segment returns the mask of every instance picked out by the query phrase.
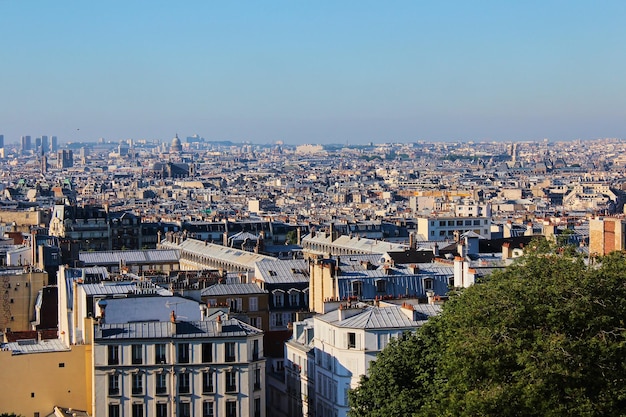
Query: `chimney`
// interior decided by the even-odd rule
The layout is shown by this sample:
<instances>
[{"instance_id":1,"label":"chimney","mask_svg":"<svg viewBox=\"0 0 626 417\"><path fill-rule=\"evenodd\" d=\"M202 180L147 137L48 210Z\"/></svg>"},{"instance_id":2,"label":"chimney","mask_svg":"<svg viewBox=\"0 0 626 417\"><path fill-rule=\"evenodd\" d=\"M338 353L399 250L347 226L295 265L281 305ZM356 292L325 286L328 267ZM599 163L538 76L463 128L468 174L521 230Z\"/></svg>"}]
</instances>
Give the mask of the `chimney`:
<instances>
[{"instance_id":1,"label":"chimney","mask_svg":"<svg viewBox=\"0 0 626 417\"><path fill-rule=\"evenodd\" d=\"M439 247L437 243L436 242L433 248L433 253L435 257L439 257Z\"/></svg>"},{"instance_id":2,"label":"chimney","mask_svg":"<svg viewBox=\"0 0 626 417\"><path fill-rule=\"evenodd\" d=\"M414 307L413 305L409 303L403 302L401 308L401 312L406 315L409 320L415 321L415 314ZM430 297L429 300L430 302Z\"/></svg>"},{"instance_id":3,"label":"chimney","mask_svg":"<svg viewBox=\"0 0 626 417\"><path fill-rule=\"evenodd\" d=\"M223 327L222 323L221 314L217 316L216 321L216 333L222 333L222 329Z\"/></svg>"},{"instance_id":4,"label":"chimney","mask_svg":"<svg viewBox=\"0 0 626 417\"><path fill-rule=\"evenodd\" d=\"M415 245L416 245L415 241L415 237L413 232L409 233L409 245L411 250L415 250Z\"/></svg>"},{"instance_id":5,"label":"chimney","mask_svg":"<svg viewBox=\"0 0 626 417\"><path fill-rule=\"evenodd\" d=\"M435 294L434 291L430 290L427 290L426 292L428 303L428 304L433 305L434 303Z\"/></svg>"},{"instance_id":6,"label":"chimney","mask_svg":"<svg viewBox=\"0 0 626 417\"><path fill-rule=\"evenodd\" d=\"M297 245L301 245L301 231L300 227L297 227L296 230L296 243Z\"/></svg>"},{"instance_id":7,"label":"chimney","mask_svg":"<svg viewBox=\"0 0 626 417\"><path fill-rule=\"evenodd\" d=\"M177 322L176 315L174 310L172 310L170 316L170 324L171 334L173 335L177 334Z\"/></svg>"},{"instance_id":8,"label":"chimney","mask_svg":"<svg viewBox=\"0 0 626 417\"><path fill-rule=\"evenodd\" d=\"M107 304L108 304L106 300L104 299L100 299L97 304L100 310L100 322L102 325L105 321L105 315Z\"/></svg>"},{"instance_id":9,"label":"chimney","mask_svg":"<svg viewBox=\"0 0 626 417\"><path fill-rule=\"evenodd\" d=\"M464 258L457 256L454 260L453 270L454 272L454 288L462 288L464 280L463 273L464 275Z\"/></svg>"},{"instance_id":10,"label":"chimney","mask_svg":"<svg viewBox=\"0 0 626 417\"><path fill-rule=\"evenodd\" d=\"M338 310L338 321L340 322L347 317L345 313L343 304L340 304Z\"/></svg>"},{"instance_id":11,"label":"chimney","mask_svg":"<svg viewBox=\"0 0 626 417\"><path fill-rule=\"evenodd\" d=\"M512 251L510 247L510 243L508 242L504 242L502 246L502 260L506 260L510 258L512 254Z\"/></svg>"}]
</instances>

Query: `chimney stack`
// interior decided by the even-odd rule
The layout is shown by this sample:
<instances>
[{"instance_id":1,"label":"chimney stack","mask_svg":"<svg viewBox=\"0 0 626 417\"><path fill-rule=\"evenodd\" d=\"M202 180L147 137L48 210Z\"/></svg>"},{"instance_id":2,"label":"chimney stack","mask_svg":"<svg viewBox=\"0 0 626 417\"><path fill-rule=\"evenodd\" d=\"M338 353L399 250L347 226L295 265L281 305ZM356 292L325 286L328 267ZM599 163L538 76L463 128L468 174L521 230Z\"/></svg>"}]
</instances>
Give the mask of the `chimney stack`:
<instances>
[{"instance_id":1,"label":"chimney stack","mask_svg":"<svg viewBox=\"0 0 626 417\"><path fill-rule=\"evenodd\" d=\"M223 324L222 323L221 315L218 315L216 321L216 333L222 333Z\"/></svg>"}]
</instances>

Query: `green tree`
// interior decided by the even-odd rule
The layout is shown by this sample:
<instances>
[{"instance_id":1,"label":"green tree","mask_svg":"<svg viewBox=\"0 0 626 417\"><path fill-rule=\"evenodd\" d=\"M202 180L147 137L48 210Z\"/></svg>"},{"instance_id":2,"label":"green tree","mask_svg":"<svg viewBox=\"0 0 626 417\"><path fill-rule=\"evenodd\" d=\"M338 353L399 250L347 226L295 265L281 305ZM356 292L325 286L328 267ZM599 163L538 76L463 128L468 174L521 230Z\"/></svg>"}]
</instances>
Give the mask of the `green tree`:
<instances>
[{"instance_id":1,"label":"green tree","mask_svg":"<svg viewBox=\"0 0 626 417\"><path fill-rule=\"evenodd\" d=\"M293 244L297 244L297 231L293 230L292 230L286 233L286 239L285 244L289 245Z\"/></svg>"},{"instance_id":2,"label":"green tree","mask_svg":"<svg viewBox=\"0 0 626 417\"><path fill-rule=\"evenodd\" d=\"M626 404L626 258L618 253L599 259L597 264L590 267L570 251L556 251L544 243L518 263L501 272L494 273L485 283L473 286L452 297L444 307L442 314L418 330L415 336L390 345L370 369L370 373L350 395L352 417L413 415L427 416L622 416ZM408 401L413 408L403 414L395 413L401 406L395 402ZM403 385L388 383L401 377L411 382ZM386 415L377 413L381 409L390 410ZM411 359L396 359L402 355Z\"/></svg>"}]
</instances>

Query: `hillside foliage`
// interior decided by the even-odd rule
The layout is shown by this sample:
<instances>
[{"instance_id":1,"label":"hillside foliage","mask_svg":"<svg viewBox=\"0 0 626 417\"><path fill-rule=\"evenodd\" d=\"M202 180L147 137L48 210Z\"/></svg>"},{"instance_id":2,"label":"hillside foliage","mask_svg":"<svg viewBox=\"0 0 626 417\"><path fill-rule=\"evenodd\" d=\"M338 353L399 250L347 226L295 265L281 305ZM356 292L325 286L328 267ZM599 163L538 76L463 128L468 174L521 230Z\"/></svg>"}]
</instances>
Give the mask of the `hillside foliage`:
<instances>
[{"instance_id":1,"label":"hillside foliage","mask_svg":"<svg viewBox=\"0 0 626 417\"><path fill-rule=\"evenodd\" d=\"M372 364L368 376L363 376L358 387L350 392L351 417L444 416L623 416L626 407L626 257L619 253L596 259L590 267L575 252L537 244L534 250L519 262L494 274L486 281L452 295L441 315L431 320L414 334L407 334L391 343Z\"/></svg>"}]
</instances>

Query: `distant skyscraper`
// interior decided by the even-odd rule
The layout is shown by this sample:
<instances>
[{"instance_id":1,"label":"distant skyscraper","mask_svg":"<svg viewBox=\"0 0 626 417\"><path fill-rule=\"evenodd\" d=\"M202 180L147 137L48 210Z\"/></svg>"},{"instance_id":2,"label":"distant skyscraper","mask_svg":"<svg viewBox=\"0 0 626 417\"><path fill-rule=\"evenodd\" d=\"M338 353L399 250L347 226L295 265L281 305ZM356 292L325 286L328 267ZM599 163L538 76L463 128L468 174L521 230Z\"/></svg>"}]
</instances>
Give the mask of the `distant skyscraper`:
<instances>
[{"instance_id":1,"label":"distant skyscraper","mask_svg":"<svg viewBox=\"0 0 626 417\"><path fill-rule=\"evenodd\" d=\"M47 135L43 135L41 138L41 154L45 154L45 153L49 152L50 147L49 143L49 139Z\"/></svg>"},{"instance_id":2,"label":"distant skyscraper","mask_svg":"<svg viewBox=\"0 0 626 417\"><path fill-rule=\"evenodd\" d=\"M26 153L31 150L31 136L27 135L23 136L21 136L21 147L22 153Z\"/></svg>"},{"instance_id":3,"label":"distant skyscraper","mask_svg":"<svg viewBox=\"0 0 626 417\"><path fill-rule=\"evenodd\" d=\"M4 135L1 135L0 133L0 148L4 148Z\"/></svg>"},{"instance_id":4,"label":"distant skyscraper","mask_svg":"<svg viewBox=\"0 0 626 417\"><path fill-rule=\"evenodd\" d=\"M58 148L58 141L57 136L51 136L50 147L50 152L54 153L57 152Z\"/></svg>"}]
</instances>

